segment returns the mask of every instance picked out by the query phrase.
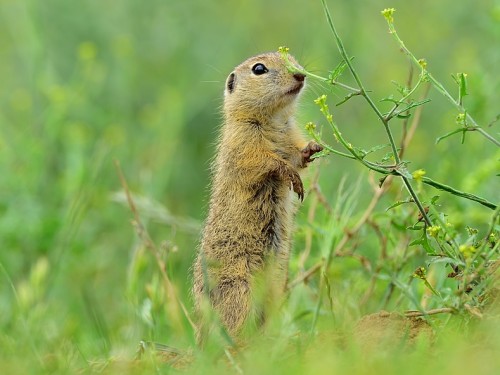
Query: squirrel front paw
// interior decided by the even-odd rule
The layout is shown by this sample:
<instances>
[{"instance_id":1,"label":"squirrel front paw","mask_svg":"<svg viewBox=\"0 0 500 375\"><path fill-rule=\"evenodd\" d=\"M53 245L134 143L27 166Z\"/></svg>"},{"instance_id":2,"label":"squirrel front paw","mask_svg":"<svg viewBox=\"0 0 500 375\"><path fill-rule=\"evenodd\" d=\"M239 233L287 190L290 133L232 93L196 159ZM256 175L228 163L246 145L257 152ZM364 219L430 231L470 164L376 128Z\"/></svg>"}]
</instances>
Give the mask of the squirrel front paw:
<instances>
[{"instance_id":1,"label":"squirrel front paw","mask_svg":"<svg viewBox=\"0 0 500 375\"><path fill-rule=\"evenodd\" d=\"M302 180L297 170L289 164L283 160L276 160L276 165L273 169L271 173L277 178L285 183L289 184L290 189L294 191L298 196L298 197L302 202L304 198L304 188Z\"/></svg>"},{"instance_id":2,"label":"squirrel front paw","mask_svg":"<svg viewBox=\"0 0 500 375\"><path fill-rule=\"evenodd\" d=\"M304 198L304 188L303 183L300 176L296 171L292 170L291 169L289 176L290 181L292 186L291 187L295 193L296 193L301 202Z\"/></svg>"},{"instance_id":3,"label":"squirrel front paw","mask_svg":"<svg viewBox=\"0 0 500 375\"><path fill-rule=\"evenodd\" d=\"M312 156L317 153L323 150L323 147L319 144L314 141L310 141L305 148L301 150L302 159L303 163L304 166L313 161L315 159L311 159Z\"/></svg>"}]
</instances>

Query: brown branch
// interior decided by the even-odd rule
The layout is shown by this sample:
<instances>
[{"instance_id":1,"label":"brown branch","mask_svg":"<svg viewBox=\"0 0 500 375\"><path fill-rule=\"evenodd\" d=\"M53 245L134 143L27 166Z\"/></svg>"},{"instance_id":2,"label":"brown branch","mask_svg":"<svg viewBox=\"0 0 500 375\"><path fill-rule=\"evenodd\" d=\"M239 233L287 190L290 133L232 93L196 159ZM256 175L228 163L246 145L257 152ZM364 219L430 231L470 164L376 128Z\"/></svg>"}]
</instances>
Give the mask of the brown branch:
<instances>
[{"instance_id":1,"label":"brown branch","mask_svg":"<svg viewBox=\"0 0 500 375\"><path fill-rule=\"evenodd\" d=\"M308 270L302 273L293 281L288 284L286 288L287 292L293 288L304 281L306 281L314 274L321 269L322 266L325 260L321 260L321 261L317 263Z\"/></svg>"},{"instance_id":2,"label":"brown branch","mask_svg":"<svg viewBox=\"0 0 500 375\"><path fill-rule=\"evenodd\" d=\"M452 308L436 308L438 309L434 309L426 311L416 311L410 310L412 311L407 311L404 313L405 317L419 317L423 316L434 315L444 313L454 313L456 310Z\"/></svg>"},{"instance_id":3,"label":"brown branch","mask_svg":"<svg viewBox=\"0 0 500 375\"><path fill-rule=\"evenodd\" d=\"M412 122L409 129L407 133L403 138L401 143L400 152L400 156L402 157L409 144L413 137L420 122L421 117L424 107L425 106L420 106L416 108L414 113ZM427 84L424 92L418 101L422 101L426 99L430 90L431 86L430 84Z\"/></svg>"},{"instance_id":4,"label":"brown branch","mask_svg":"<svg viewBox=\"0 0 500 375\"><path fill-rule=\"evenodd\" d=\"M380 271L382 267L378 266L376 270L373 273L370 282L370 284L360 301L359 306L362 307L367 303L373 293L375 289L375 286L378 280L377 276Z\"/></svg>"}]
</instances>

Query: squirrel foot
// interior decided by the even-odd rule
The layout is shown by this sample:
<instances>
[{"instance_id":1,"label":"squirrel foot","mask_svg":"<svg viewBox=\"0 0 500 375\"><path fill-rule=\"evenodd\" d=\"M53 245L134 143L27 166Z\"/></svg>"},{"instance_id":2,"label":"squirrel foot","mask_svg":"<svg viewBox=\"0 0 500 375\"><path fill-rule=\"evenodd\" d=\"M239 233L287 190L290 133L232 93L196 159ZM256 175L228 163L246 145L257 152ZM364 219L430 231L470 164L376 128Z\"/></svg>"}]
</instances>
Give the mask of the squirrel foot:
<instances>
[{"instance_id":1,"label":"squirrel foot","mask_svg":"<svg viewBox=\"0 0 500 375\"><path fill-rule=\"evenodd\" d=\"M301 152L303 160L303 165L306 166L308 162L309 163L313 161L315 159L311 159L312 156L317 153L323 150L323 147L314 141L310 141L305 148L301 150Z\"/></svg>"}]
</instances>

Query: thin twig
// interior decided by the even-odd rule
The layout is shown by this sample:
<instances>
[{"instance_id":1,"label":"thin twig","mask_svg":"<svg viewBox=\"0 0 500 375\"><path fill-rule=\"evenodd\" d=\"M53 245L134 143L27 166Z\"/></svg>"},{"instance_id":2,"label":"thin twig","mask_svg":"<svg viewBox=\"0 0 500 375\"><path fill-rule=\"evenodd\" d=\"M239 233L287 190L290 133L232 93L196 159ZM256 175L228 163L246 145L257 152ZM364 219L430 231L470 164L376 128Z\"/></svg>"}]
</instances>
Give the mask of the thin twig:
<instances>
[{"instance_id":1,"label":"thin twig","mask_svg":"<svg viewBox=\"0 0 500 375\"><path fill-rule=\"evenodd\" d=\"M446 191L454 195L462 197L470 200L475 201L491 209L495 210L497 207L497 205L483 198L473 194L460 191L450 186L440 183L429 178L424 176L422 178L422 182L437 189L441 190Z\"/></svg>"},{"instance_id":2,"label":"thin twig","mask_svg":"<svg viewBox=\"0 0 500 375\"><path fill-rule=\"evenodd\" d=\"M135 204L122 171L119 161L115 159L114 164L122 186L126 195L129 206L131 211L134 216L133 225L139 237L151 252L155 259L163 280L166 293L168 298L177 302L177 304L182 310L184 315L193 329L196 330L196 326L192 320L184 304L177 296L173 285L166 271L165 263L161 258L160 252L142 223ZM175 317L180 316L176 310Z\"/></svg>"},{"instance_id":3,"label":"thin twig","mask_svg":"<svg viewBox=\"0 0 500 375\"><path fill-rule=\"evenodd\" d=\"M408 132L403 135L400 147L400 157L402 158L405 150L407 149L410 142L412 140L420 121L424 106L419 106L415 111L413 115L413 119L410 126ZM422 95L419 99L421 101L428 97L431 85L427 84Z\"/></svg>"},{"instance_id":4,"label":"thin twig","mask_svg":"<svg viewBox=\"0 0 500 375\"><path fill-rule=\"evenodd\" d=\"M466 110L461 103L454 98L444 87L439 81L432 76L433 75L426 70L426 64L424 60L416 58L413 54L406 46L403 41L399 36L394 26L392 17L386 17L389 28L389 32L393 35L400 48L410 59L414 64L422 69L426 77L433 85L460 113L464 114L467 121L481 134L498 147L500 147L500 142L479 126L475 120Z\"/></svg>"},{"instance_id":5,"label":"thin twig","mask_svg":"<svg viewBox=\"0 0 500 375\"><path fill-rule=\"evenodd\" d=\"M224 349L224 352L228 359L230 363L238 374L243 375L244 373L241 368L235 360L234 358L228 349Z\"/></svg>"},{"instance_id":6,"label":"thin twig","mask_svg":"<svg viewBox=\"0 0 500 375\"><path fill-rule=\"evenodd\" d=\"M455 313L456 311L455 309L451 308L435 308L437 309L433 309L426 311L407 311L404 313L405 317L419 317L433 315L445 313Z\"/></svg>"},{"instance_id":7,"label":"thin twig","mask_svg":"<svg viewBox=\"0 0 500 375\"><path fill-rule=\"evenodd\" d=\"M286 290L290 290L294 288L294 287L307 280L314 274L321 269L322 265L324 264L324 260L321 260L321 261L317 263L305 272L301 273L298 277L287 285Z\"/></svg>"},{"instance_id":8,"label":"thin twig","mask_svg":"<svg viewBox=\"0 0 500 375\"><path fill-rule=\"evenodd\" d=\"M319 166L317 166L316 171L312 180L311 185L312 185L311 192L316 192L316 194L312 194L312 199L309 208L307 218L308 223L313 223L314 221L318 204L319 198L318 194L319 188L318 182L320 170ZM299 269L303 270L306 262L310 254L312 248L313 234L313 228L307 225L305 235L305 242L304 249L301 253L299 260ZM320 162L320 160L317 161Z\"/></svg>"}]
</instances>

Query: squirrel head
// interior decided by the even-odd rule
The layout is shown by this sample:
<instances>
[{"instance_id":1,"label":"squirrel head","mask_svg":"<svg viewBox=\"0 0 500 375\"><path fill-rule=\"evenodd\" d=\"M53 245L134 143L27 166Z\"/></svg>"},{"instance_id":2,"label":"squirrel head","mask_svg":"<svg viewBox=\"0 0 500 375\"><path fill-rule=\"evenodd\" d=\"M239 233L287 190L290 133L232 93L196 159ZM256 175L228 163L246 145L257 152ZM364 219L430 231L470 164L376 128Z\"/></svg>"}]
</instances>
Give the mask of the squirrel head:
<instances>
[{"instance_id":1,"label":"squirrel head","mask_svg":"<svg viewBox=\"0 0 500 375\"><path fill-rule=\"evenodd\" d=\"M288 110L292 107L305 84L305 74L290 71L280 53L275 52L258 55L248 59L236 67L226 80L224 100L224 111L227 117L235 118L262 117L271 117L278 112ZM289 62L300 70L302 68L293 57L288 55Z\"/></svg>"}]
</instances>

